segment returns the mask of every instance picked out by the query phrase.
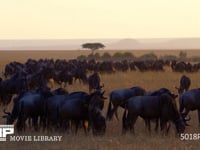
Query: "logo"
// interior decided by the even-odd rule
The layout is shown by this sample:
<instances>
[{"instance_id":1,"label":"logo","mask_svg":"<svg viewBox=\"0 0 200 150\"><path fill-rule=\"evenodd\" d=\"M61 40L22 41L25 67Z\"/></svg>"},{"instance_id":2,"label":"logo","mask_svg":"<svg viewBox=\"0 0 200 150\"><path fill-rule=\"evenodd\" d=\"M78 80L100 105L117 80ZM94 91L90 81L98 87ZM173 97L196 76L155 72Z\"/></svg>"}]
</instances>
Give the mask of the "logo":
<instances>
[{"instance_id":1,"label":"logo","mask_svg":"<svg viewBox=\"0 0 200 150\"><path fill-rule=\"evenodd\" d=\"M35 135L31 136L25 135L12 135L10 134L14 134L14 125L0 125L0 142L3 141L7 141L7 140L11 142L17 142L21 141L28 142L26 141L41 142L58 142L62 141L62 136L56 136L50 135L52 136L42 135ZM10 135L8 139L7 136L7 135Z\"/></svg>"},{"instance_id":2,"label":"logo","mask_svg":"<svg viewBox=\"0 0 200 150\"><path fill-rule=\"evenodd\" d=\"M180 140L200 140L200 133L181 133L180 138Z\"/></svg>"},{"instance_id":3,"label":"logo","mask_svg":"<svg viewBox=\"0 0 200 150\"><path fill-rule=\"evenodd\" d=\"M0 125L0 141L6 141L6 136L10 134L14 134L14 125Z\"/></svg>"}]
</instances>

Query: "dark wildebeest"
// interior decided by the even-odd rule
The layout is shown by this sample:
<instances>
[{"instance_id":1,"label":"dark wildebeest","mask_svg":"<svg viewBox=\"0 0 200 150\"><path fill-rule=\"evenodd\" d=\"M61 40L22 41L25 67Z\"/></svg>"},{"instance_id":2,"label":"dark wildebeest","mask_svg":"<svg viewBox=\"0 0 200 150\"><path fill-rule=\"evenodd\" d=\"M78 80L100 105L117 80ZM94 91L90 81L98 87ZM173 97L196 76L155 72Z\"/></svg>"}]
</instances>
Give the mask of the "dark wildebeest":
<instances>
[{"instance_id":1,"label":"dark wildebeest","mask_svg":"<svg viewBox=\"0 0 200 150\"><path fill-rule=\"evenodd\" d=\"M33 122L34 129L37 130L38 130L38 119L40 116L40 122L43 126L45 125L44 110L45 100L49 97L54 95L48 90L50 89L41 89L43 88L39 89L38 90L25 92L20 98L18 104L19 109L18 114L18 118L16 126L19 131L24 130L25 130L25 123L28 118L31 118Z\"/></svg>"},{"instance_id":2,"label":"dark wildebeest","mask_svg":"<svg viewBox=\"0 0 200 150\"><path fill-rule=\"evenodd\" d=\"M86 72L85 68L77 66L78 67L74 68L74 71L73 69L72 74L74 78L74 82L76 82L77 79L79 79L79 83L81 83L81 81L85 84L86 84L88 80L87 79Z\"/></svg>"},{"instance_id":3,"label":"dark wildebeest","mask_svg":"<svg viewBox=\"0 0 200 150\"><path fill-rule=\"evenodd\" d=\"M18 72L14 74L11 78L4 80L3 79L0 83L0 90L1 104L2 102L4 106L5 105L9 104L12 98L12 97L14 94L18 94L24 91L27 91L27 84L26 79L22 76L21 72Z\"/></svg>"},{"instance_id":4,"label":"dark wildebeest","mask_svg":"<svg viewBox=\"0 0 200 150\"><path fill-rule=\"evenodd\" d=\"M66 101L70 99L79 98L83 98L87 96L88 96L88 94L84 92L74 92L69 94L66 92L61 88L58 89L52 92L54 95L46 100L45 105L45 111L46 123L47 129L51 129L53 127L54 129L58 129L59 126L60 128L60 121L59 110L60 108L65 102Z\"/></svg>"},{"instance_id":5,"label":"dark wildebeest","mask_svg":"<svg viewBox=\"0 0 200 150\"><path fill-rule=\"evenodd\" d=\"M100 77L98 73L96 72L94 73L88 77L89 91L90 94L92 91L93 90L99 90L103 87L101 86L100 85L100 81L101 83L100 78Z\"/></svg>"},{"instance_id":6,"label":"dark wildebeest","mask_svg":"<svg viewBox=\"0 0 200 150\"><path fill-rule=\"evenodd\" d=\"M164 94L168 94L169 95L173 98L175 99L178 95L173 94L169 89L165 88L160 88L160 89L150 92L145 93L145 96L160 96ZM149 131L151 130L151 126L150 123L151 119L145 119L145 124ZM155 131L158 131L158 127L159 121L160 118L153 118L154 121L155 119L156 126L155 127ZM169 128L168 129L169 131Z\"/></svg>"},{"instance_id":7,"label":"dark wildebeest","mask_svg":"<svg viewBox=\"0 0 200 150\"><path fill-rule=\"evenodd\" d=\"M55 130L59 129L60 125L59 114L59 106L60 108L63 103L64 105L64 103L67 98L69 94L67 92L63 93L64 92L58 93L59 92L54 92L53 91L54 95L48 98L45 102L45 106L44 109L45 107L44 113L45 113L44 115L46 119L45 126L48 129L46 130L51 130L53 127Z\"/></svg>"},{"instance_id":8,"label":"dark wildebeest","mask_svg":"<svg viewBox=\"0 0 200 150\"><path fill-rule=\"evenodd\" d=\"M27 97L25 95L29 96L27 95L38 94L36 93L40 91L36 91L34 90L32 91L24 92L15 97L13 101L14 104L13 105L12 111L10 112L6 112L4 108L4 110L5 116L4 114L3 118L6 118L6 124L13 124L14 122L17 118L19 113L19 108L20 100L23 96ZM53 96L51 97L59 95L60 97L60 95L64 95L64 94L68 95L68 93L65 89L61 88L59 88L53 91L52 92ZM60 99L56 99L57 101Z\"/></svg>"},{"instance_id":9,"label":"dark wildebeest","mask_svg":"<svg viewBox=\"0 0 200 150\"><path fill-rule=\"evenodd\" d=\"M184 118L188 115L189 111L199 110L198 111L198 116L199 126L200 124L200 100L199 102L200 94L200 88L196 88L198 89L192 89L188 91L187 91L181 95L180 94L179 101L179 109L181 110L179 110L182 115L183 119Z\"/></svg>"},{"instance_id":10,"label":"dark wildebeest","mask_svg":"<svg viewBox=\"0 0 200 150\"><path fill-rule=\"evenodd\" d=\"M72 73L67 70L60 70L62 71L58 71L55 73L55 77L54 78L57 83L60 84L64 82L64 87L66 87L67 83L70 85L72 85L73 81L73 77Z\"/></svg>"},{"instance_id":11,"label":"dark wildebeest","mask_svg":"<svg viewBox=\"0 0 200 150\"><path fill-rule=\"evenodd\" d=\"M188 90L190 86L191 82L190 78L184 75L183 74L180 80L180 85L178 89L176 86L176 90L177 89L179 94L181 94L185 91L189 91Z\"/></svg>"},{"instance_id":12,"label":"dark wildebeest","mask_svg":"<svg viewBox=\"0 0 200 150\"><path fill-rule=\"evenodd\" d=\"M182 61L180 62L172 61L171 67L172 69L172 71L177 72L182 72L187 71L185 70L187 65L186 64L186 63Z\"/></svg>"},{"instance_id":13,"label":"dark wildebeest","mask_svg":"<svg viewBox=\"0 0 200 150\"><path fill-rule=\"evenodd\" d=\"M89 94L82 92L77 92L71 95L70 97L70 94L61 106L60 105L59 111L59 115L62 126L65 127L69 122L70 121L75 123L75 133L77 133L78 127L80 123L80 122L84 123L84 121L89 121L89 124L90 122L92 128L93 134L104 133L105 133L105 127L106 129L105 123L105 119L103 119L104 117L102 116L100 111L103 109L102 106L102 104L104 100L103 93L98 91L97 91L93 93L89 95ZM85 133L87 132L86 129L85 125L83 123L83 125ZM79 96L77 96L78 93Z\"/></svg>"},{"instance_id":14,"label":"dark wildebeest","mask_svg":"<svg viewBox=\"0 0 200 150\"><path fill-rule=\"evenodd\" d=\"M123 108L125 107L125 104L127 100L131 97L136 96L140 96L145 94L145 90L143 88L139 87L134 87L130 88L117 90L115 90L110 93L109 105L107 111L107 119L110 120L112 119L114 112L116 117L119 121L117 111L119 105L120 106ZM112 107L113 104L113 109Z\"/></svg>"},{"instance_id":15,"label":"dark wildebeest","mask_svg":"<svg viewBox=\"0 0 200 150\"><path fill-rule=\"evenodd\" d=\"M130 130L133 134L134 132L134 126L138 116L142 117L144 119L160 118L161 120L161 130L163 131L166 127L165 128L167 121L171 121L175 124L177 132L180 134L180 133L184 132L185 128L185 125L183 120L181 116L178 111L175 101L172 97L167 94L164 94L160 96L141 96L131 97L127 102L122 121L123 125L123 134L124 132L125 134L126 130ZM128 109L128 113L127 115L127 111ZM167 133L166 131L163 132Z\"/></svg>"}]
</instances>

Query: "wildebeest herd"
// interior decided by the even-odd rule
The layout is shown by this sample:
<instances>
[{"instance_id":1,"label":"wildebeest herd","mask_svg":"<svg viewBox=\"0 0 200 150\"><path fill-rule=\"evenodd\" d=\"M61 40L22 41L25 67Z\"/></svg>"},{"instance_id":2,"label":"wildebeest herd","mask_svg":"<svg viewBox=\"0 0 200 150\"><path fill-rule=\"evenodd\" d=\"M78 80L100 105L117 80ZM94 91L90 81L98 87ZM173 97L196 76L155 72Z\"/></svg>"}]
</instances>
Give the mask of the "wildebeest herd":
<instances>
[{"instance_id":1,"label":"wildebeest herd","mask_svg":"<svg viewBox=\"0 0 200 150\"><path fill-rule=\"evenodd\" d=\"M117 71L139 70L140 71L164 71L164 65L171 66L173 71L182 72L193 72L198 71L200 64L191 65L190 63L171 61L173 62L159 60L155 61L127 62L129 61L116 62L106 61L108 62L84 61L72 60L68 61L64 60L55 60L42 59L38 60L29 59L26 63L12 62L6 65L3 73L4 77L0 78L0 103L4 106L9 104L13 99L13 107L11 112L7 112L4 108L4 117L7 124L15 124L18 131L24 131L27 127L32 128L36 131L64 131L71 132L72 127L75 127L75 134L81 126L87 135L90 129L94 135L105 134L106 130L106 121L112 120L114 114L119 121L117 110L119 106L125 110L122 119L122 133L124 134L128 131L134 132L134 125L139 115L143 119L146 126L151 131L151 121L156 122L155 129L157 132L159 127L167 135L172 122L175 126L177 133L183 133L190 119L188 115L189 111L198 110L198 118L200 124L200 102L197 100L200 95L200 89L195 89L189 90L191 82L187 76L183 75L180 81L180 85L177 89L179 93L179 111L175 100L178 96L173 93L167 88L161 88L154 91L148 92L141 87L136 86L132 87L113 90L110 94L106 117L102 113L104 106L104 100L107 99L104 95L105 91L100 78L99 73L113 73ZM70 93L63 87L53 90L46 85L50 81L54 81L60 84L64 82L64 87L73 83L79 80L80 84L89 84L89 92L78 91ZM87 77L89 71L93 73Z\"/></svg>"}]
</instances>

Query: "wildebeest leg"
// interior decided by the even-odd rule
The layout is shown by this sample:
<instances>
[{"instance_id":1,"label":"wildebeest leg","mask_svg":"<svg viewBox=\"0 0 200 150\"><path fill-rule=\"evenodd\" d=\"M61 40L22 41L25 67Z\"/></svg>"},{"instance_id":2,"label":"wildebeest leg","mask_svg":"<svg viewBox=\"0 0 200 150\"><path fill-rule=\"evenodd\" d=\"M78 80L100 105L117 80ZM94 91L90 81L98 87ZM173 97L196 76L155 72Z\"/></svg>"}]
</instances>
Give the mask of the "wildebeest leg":
<instances>
[{"instance_id":1,"label":"wildebeest leg","mask_svg":"<svg viewBox=\"0 0 200 150\"><path fill-rule=\"evenodd\" d=\"M118 107L116 107L114 111L116 117L119 122L118 112L117 114L118 110Z\"/></svg>"},{"instance_id":2,"label":"wildebeest leg","mask_svg":"<svg viewBox=\"0 0 200 150\"><path fill-rule=\"evenodd\" d=\"M152 120L148 119L147 120L148 131L151 132L151 122L150 121Z\"/></svg>"},{"instance_id":3,"label":"wildebeest leg","mask_svg":"<svg viewBox=\"0 0 200 150\"><path fill-rule=\"evenodd\" d=\"M48 132L51 132L52 130L52 123L50 117L47 117L46 128Z\"/></svg>"},{"instance_id":4,"label":"wildebeest leg","mask_svg":"<svg viewBox=\"0 0 200 150\"><path fill-rule=\"evenodd\" d=\"M81 78L79 78L79 84L81 84Z\"/></svg>"},{"instance_id":5,"label":"wildebeest leg","mask_svg":"<svg viewBox=\"0 0 200 150\"><path fill-rule=\"evenodd\" d=\"M77 135L78 130L80 123L80 121L78 120L73 121L75 122L75 134Z\"/></svg>"},{"instance_id":6,"label":"wildebeest leg","mask_svg":"<svg viewBox=\"0 0 200 150\"><path fill-rule=\"evenodd\" d=\"M127 119L130 120L130 132L133 134L135 134L134 126L136 122L138 116L129 117L131 116L128 114Z\"/></svg>"},{"instance_id":7,"label":"wildebeest leg","mask_svg":"<svg viewBox=\"0 0 200 150\"><path fill-rule=\"evenodd\" d=\"M154 127L155 132L158 132L159 120L159 118L156 118L156 122L155 129Z\"/></svg>"},{"instance_id":8,"label":"wildebeest leg","mask_svg":"<svg viewBox=\"0 0 200 150\"><path fill-rule=\"evenodd\" d=\"M62 118L60 118L59 121L60 130L58 131L63 132L64 132L68 129L65 128L67 128L65 122L66 124L66 120Z\"/></svg>"},{"instance_id":9,"label":"wildebeest leg","mask_svg":"<svg viewBox=\"0 0 200 150\"><path fill-rule=\"evenodd\" d=\"M113 106L115 107L111 110L110 114L110 118L112 118L112 117L115 112L115 115L117 119L118 120L119 120L118 116L117 111L118 106L116 105Z\"/></svg>"},{"instance_id":10,"label":"wildebeest leg","mask_svg":"<svg viewBox=\"0 0 200 150\"><path fill-rule=\"evenodd\" d=\"M185 108L185 112L182 113L182 117L185 118L188 114L190 110L186 109Z\"/></svg>"},{"instance_id":11,"label":"wildebeest leg","mask_svg":"<svg viewBox=\"0 0 200 150\"><path fill-rule=\"evenodd\" d=\"M65 131L63 132L67 131L65 132L70 133L70 128L72 131L72 121L71 121L67 119L65 120L60 120L60 126L62 130L61 131L61 132Z\"/></svg>"},{"instance_id":12,"label":"wildebeest leg","mask_svg":"<svg viewBox=\"0 0 200 150\"><path fill-rule=\"evenodd\" d=\"M144 119L145 121L145 128L148 129L149 132L151 132L151 128L150 119Z\"/></svg>"},{"instance_id":13,"label":"wildebeest leg","mask_svg":"<svg viewBox=\"0 0 200 150\"><path fill-rule=\"evenodd\" d=\"M179 111L181 114L184 110L184 106L183 105L179 105Z\"/></svg>"},{"instance_id":14,"label":"wildebeest leg","mask_svg":"<svg viewBox=\"0 0 200 150\"><path fill-rule=\"evenodd\" d=\"M38 116L33 116L32 120L33 118L33 126L35 131L38 131Z\"/></svg>"},{"instance_id":15,"label":"wildebeest leg","mask_svg":"<svg viewBox=\"0 0 200 150\"><path fill-rule=\"evenodd\" d=\"M82 122L84 130L85 135L88 135L89 124L88 120L83 120Z\"/></svg>"},{"instance_id":16,"label":"wildebeest leg","mask_svg":"<svg viewBox=\"0 0 200 150\"><path fill-rule=\"evenodd\" d=\"M110 99L108 106L107 111L107 112L106 116L107 120L111 120L112 116L111 112L112 114L112 104Z\"/></svg>"},{"instance_id":17,"label":"wildebeest leg","mask_svg":"<svg viewBox=\"0 0 200 150\"><path fill-rule=\"evenodd\" d=\"M169 121L167 124L167 129L166 130L168 135L171 125L171 123Z\"/></svg>"},{"instance_id":18,"label":"wildebeest leg","mask_svg":"<svg viewBox=\"0 0 200 150\"><path fill-rule=\"evenodd\" d=\"M42 127L42 130L45 131L47 120L45 115L42 115L40 116L39 127Z\"/></svg>"},{"instance_id":19,"label":"wildebeest leg","mask_svg":"<svg viewBox=\"0 0 200 150\"><path fill-rule=\"evenodd\" d=\"M163 132L163 135L167 135L167 121L162 119L161 120L160 122L161 132Z\"/></svg>"},{"instance_id":20,"label":"wildebeest leg","mask_svg":"<svg viewBox=\"0 0 200 150\"><path fill-rule=\"evenodd\" d=\"M64 82L64 88L68 87L67 86L67 82Z\"/></svg>"},{"instance_id":21,"label":"wildebeest leg","mask_svg":"<svg viewBox=\"0 0 200 150\"><path fill-rule=\"evenodd\" d=\"M28 124L30 130L32 127L32 118L28 118Z\"/></svg>"},{"instance_id":22,"label":"wildebeest leg","mask_svg":"<svg viewBox=\"0 0 200 150\"><path fill-rule=\"evenodd\" d=\"M26 121L28 117L26 115L22 115L21 122L21 127L19 131L25 131L26 129Z\"/></svg>"}]
</instances>

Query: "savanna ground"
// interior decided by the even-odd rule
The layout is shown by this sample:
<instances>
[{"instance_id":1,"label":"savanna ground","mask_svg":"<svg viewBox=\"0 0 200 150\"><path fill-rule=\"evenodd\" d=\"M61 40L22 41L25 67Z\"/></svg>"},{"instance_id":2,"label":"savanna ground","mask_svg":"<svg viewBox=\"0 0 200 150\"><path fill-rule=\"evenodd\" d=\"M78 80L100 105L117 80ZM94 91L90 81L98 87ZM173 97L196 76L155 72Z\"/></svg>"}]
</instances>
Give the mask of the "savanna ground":
<instances>
[{"instance_id":1,"label":"savanna ground","mask_svg":"<svg viewBox=\"0 0 200 150\"><path fill-rule=\"evenodd\" d=\"M152 122L152 132L150 133L145 129L143 120L139 118L135 126L136 134L132 135L128 133L125 135L121 135L121 125L122 127L121 119L118 122L115 118L111 121L107 122L107 128L105 136L101 137L95 137L91 135L85 136L81 128L77 135L62 133L50 133L36 132L28 130L21 135L62 135L63 137L61 142L10 142L0 143L0 149L5 150L21 150L26 149L30 150L51 149L55 149L59 150L66 149L80 150L91 149L114 150L145 149L171 149L175 150L192 149L199 149L200 145L200 140L192 141L181 141L180 138L175 135L174 127L171 127L170 132L168 136L164 136L160 133L155 133L153 130L154 125ZM107 74L101 74L101 80L104 84L105 94L108 98L110 92L115 89L126 88L134 86L140 86L149 91L158 89L162 87L168 88L175 93L177 93L174 87L179 85L179 80L182 74L173 72L167 67L165 72L147 72L143 73L136 71L123 73L119 72L111 75ZM16 61L25 62L29 58L37 59L42 58L50 58L71 59L77 56L82 54L86 55L90 53L90 51L20 51L0 51L0 69L1 73L5 64L12 61ZM197 112L190 112L191 119L189 123L191 125L185 129L185 133L200 133L200 127L198 127ZM187 73L185 74L191 78L191 88L196 88L200 87L200 72L197 73ZM77 91L88 91L88 86L81 84L77 82L71 86L67 86L67 90L70 92ZM178 55L180 51L154 51L154 53L160 56L161 55L169 54ZM200 56L200 51L187 51L187 56ZM150 51L131 51L137 56L148 52ZM106 99L104 108L103 113L105 116L107 109L108 101ZM119 108L119 119L122 118L123 110ZM7 108L7 110L12 110L12 102ZM2 111L4 107L0 107L0 116L3 115ZM5 120L0 119L0 124L5 124ZM106 51L99 51L100 54ZM111 51L110 50L111 54L115 51Z\"/></svg>"}]
</instances>

